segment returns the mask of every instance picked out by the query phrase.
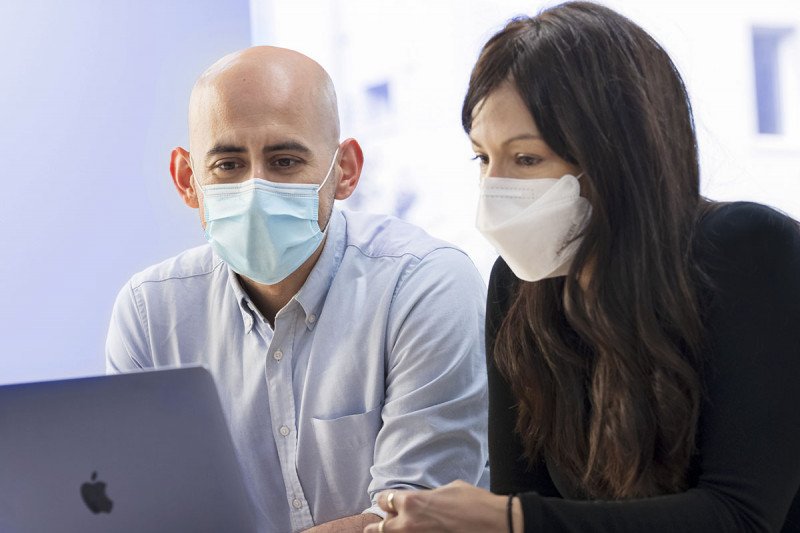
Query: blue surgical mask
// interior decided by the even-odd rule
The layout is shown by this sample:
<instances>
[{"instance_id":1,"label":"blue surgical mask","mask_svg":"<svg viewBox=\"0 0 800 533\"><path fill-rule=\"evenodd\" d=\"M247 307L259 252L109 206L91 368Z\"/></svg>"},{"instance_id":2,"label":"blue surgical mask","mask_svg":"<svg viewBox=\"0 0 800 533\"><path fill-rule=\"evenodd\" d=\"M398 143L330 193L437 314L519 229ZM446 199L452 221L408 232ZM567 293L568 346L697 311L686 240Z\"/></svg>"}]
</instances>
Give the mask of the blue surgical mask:
<instances>
[{"instance_id":1,"label":"blue surgical mask","mask_svg":"<svg viewBox=\"0 0 800 533\"><path fill-rule=\"evenodd\" d=\"M325 178L319 186L312 184L292 184L278 183L256 178L235 184L215 184L202 186L204 214L206 223L205 236L215 252L237 273L262 284L277 284L296 270L315 252L325 235L318 223L319 191L329 178L338 154L338 147Z\"/></svg>"}]
</instances>

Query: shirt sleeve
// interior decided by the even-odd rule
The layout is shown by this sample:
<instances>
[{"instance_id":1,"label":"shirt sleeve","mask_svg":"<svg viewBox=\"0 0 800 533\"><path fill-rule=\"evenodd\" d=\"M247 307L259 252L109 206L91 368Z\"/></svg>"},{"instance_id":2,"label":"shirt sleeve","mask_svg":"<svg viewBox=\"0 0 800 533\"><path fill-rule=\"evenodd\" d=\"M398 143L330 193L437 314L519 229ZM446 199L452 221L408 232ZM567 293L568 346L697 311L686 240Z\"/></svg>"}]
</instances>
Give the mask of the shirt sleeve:
<instances>
[{"instance_id":1,"label":"shirt sleeve","mask_svg":"<svg viewBox=\"0 0 800 533\"><path fill-rule=\"evenodd\" d=\"M147 332L132 285L129 281L121 290L116 299L112 312L105 348L106 370L107 374L114 374L132 371L152 366L147 345Z\"/></svg>"},{"instance_id":2,"label":"shirt sleeve","mask_svg":"<svg viewBox=\"0 0 800 533\"><path fill-rule=\"evenodd\" d=\"M374 505L377 493L388 488L434 488L458 479L488 487L486 430L487 396L483 341L485 286L476 269L466 255L456 249L444 248L430 253L400 278L389 313L385 369L385 402L382 409L383 423L376 440L369 495Z\"/></svg>"},{"instance_id":3,"label":"shirt sleeve","mask_svg":"<svg viewBox=\"0 0 800 533\"><path fill-rule=\"evenodd\" d=\"M575 532L579 531L668 533L673 531L715 533L780 531L800 486L800 419L798 379L800 375L800 241L796 222L770 209L752 204L740 204L736 207L723 207L706 226L708 241L699 256L708 257L708 272L714 284L706 321L708 352L704 402L701 408L698 442L700 469L698 484L685 493L621 502L575 501L544 497L532 492L521 495L527 532Z\"/></svg>"}]
</instances>

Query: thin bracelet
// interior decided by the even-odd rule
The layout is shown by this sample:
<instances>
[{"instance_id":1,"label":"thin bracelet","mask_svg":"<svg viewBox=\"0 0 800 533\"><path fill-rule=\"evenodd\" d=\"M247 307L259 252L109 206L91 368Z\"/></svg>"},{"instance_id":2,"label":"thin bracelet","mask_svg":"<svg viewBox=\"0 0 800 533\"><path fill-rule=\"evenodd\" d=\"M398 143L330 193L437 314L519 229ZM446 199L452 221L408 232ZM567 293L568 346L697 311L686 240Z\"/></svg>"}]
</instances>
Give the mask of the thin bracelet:
<instances>
[{"instance_id":1,"label":"thin bracelet","mask_svg":"<svg viewBox=\"0 0 800 533\"><path fill-rule=\"evenodd\" d=\"M509 533L514 533L513 522L513 513L512 511L513 499L516 495L516 493L512 493L508 495L507 506L507 515L508 529Z\"/></svg>"}]
</instances>

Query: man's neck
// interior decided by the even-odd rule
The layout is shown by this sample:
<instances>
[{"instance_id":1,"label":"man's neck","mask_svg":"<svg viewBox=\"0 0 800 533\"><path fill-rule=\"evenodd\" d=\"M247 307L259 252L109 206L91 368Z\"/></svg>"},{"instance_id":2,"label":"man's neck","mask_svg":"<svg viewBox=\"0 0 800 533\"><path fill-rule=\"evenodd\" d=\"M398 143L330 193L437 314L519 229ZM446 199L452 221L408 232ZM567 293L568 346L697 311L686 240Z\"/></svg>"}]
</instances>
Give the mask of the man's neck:
<instances>
[{"instance_id":1,"label":"man's neck","mask_svg":"<svg viewBox=\"0 0 800 533\"><path fill-rule=\"evenodd\" d=\"M237 274L243 288L261 314L269 321L270 325L274 327L276 314L297 294L306 281L310 273L316 264L324 248L327 238L323 240L313 254L296 270L283 280L273 285L264 285Z\"/></svg>"}]
</instances>

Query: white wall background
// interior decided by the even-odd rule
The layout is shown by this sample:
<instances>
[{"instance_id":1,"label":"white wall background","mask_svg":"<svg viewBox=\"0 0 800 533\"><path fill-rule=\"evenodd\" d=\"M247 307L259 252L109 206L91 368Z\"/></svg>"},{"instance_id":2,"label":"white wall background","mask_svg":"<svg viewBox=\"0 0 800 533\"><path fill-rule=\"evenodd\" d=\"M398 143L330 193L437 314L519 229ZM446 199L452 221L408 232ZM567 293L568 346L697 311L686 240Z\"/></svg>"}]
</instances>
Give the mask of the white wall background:
<instances>
[{"instance_id":1,"label":"white wall background","mask_svg":"<svg viewBox=\"0 0 800 533\"><path fill-rule=\"evenodd\" d=\"M352 208L396 213L465 248L485 275L495 255L473 228L477 193L477 168L460 125L460 108L470 69L482 44L513 15L534 13L545 4L534 0L87 0L68 3L54 0L0 1L0 160L2 167L0 206L0 384L103 372L103 346L110 308L118 290L132 273L203 241L196 214L184 206L172 188L167 169L169 149L186 141L186 107L194 77L218 57L252 43L282 45L308 53L330 71L339 93L344 135L360 139L368 162L357 194L349 203ZM627 14L653 34L672 55L686 79L695 109L702 155L704 192L717 199L751 199L774 205L800 218L800 0L609 0L604 3ZM794 38L785 50L784 95L787 130L785 135L758 135L753 76L752 27L794 27ZM388 101L370 97L369 86L388 84Z\"/></svg>"},{"instance_id":2,"label":"white wall background","mask_svg":"<svg viewBox=\"0 0 800 533\"><path fill-rule=\"evenodd\" d=\"M496 255L474 228L478 169L460 125L460 109L471 68L484 42L516 14L535 14L540 8L558 3L532 0L428 0L422 3L399 0L250 0L263 11L253 21L254 41L299 49L322 63L331 73L338 88L343 118L343 134L360 138L368 164L353 205L360 209L394 212L467 249L485 276ZM603 0L605 4L625 14L650 32L669 52L686 81L694 107L700 147L704 194L719 200L749 199L775 206L800 218L800 9L799 0ZM783 63L785 120L789 126L785 135L758 135L757 130L752 32L754 26L794 29ZM390 108L376 111L366 89L381 82L389 83Z\"/></svg>"},{"instance_id":3,"label":"white wall background","mask_svg":"<svg viewBox=\"0 0 800 533\"><path fill-rule=\"evenodd\" d=\"M186 117L188 94L196 76L217 57L250 44L249 6L246 0L83 0L71 3L52 0L0 1L0 194L0 383L102 373L104 340L110 311L117 292L132 273L204 240L196 215L182 204L172 187L168 171L168 153L174 145L187 144Z\"/></svg>"}]
</instances>

